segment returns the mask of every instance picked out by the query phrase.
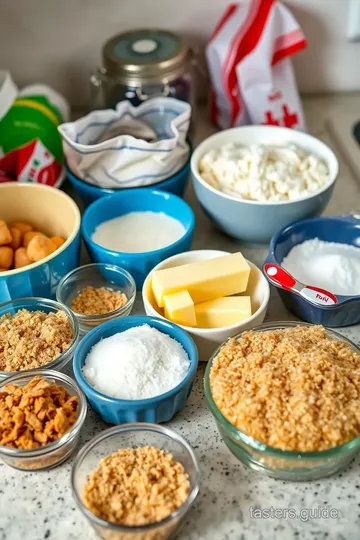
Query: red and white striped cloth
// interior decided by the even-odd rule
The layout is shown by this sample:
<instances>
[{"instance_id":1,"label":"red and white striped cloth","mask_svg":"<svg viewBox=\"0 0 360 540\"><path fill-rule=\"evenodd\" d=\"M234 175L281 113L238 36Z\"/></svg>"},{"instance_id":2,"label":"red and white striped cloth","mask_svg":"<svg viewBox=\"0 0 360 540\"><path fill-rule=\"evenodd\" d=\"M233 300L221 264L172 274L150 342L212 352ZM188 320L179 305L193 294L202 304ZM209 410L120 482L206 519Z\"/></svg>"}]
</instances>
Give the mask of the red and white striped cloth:
<instances>
[{"instance_id":1,"label":"red and white striped cloth","mask_svg":"<svg viewBox=\"0 0 360 540\"><path fill-rule=\"evenodd\" d=\"M239 125L258 124L279 125L304 130L305 126L301 104L290 58L294 54L306 48L307 44L304 34L289 10L279 2L272 0L250 0L237 4L230 4L214 30L206 50L207 59L212 83L211 108L211 115L214 122L223 129Z\"/></svg>"}]
</instances>

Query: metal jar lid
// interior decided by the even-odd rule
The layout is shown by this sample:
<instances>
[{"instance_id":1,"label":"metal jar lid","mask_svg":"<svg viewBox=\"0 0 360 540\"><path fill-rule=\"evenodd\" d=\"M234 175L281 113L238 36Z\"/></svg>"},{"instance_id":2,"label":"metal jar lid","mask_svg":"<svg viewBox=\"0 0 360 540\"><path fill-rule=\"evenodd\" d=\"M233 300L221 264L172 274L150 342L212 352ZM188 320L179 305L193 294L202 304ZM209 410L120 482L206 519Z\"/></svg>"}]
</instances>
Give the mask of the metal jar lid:
<instances>
[{"instance_id":1,"label":"metal jar lid","mask_svg":"<svg viewBox=\"0 0 360 540\"><path fill-rule=\"evenodd\" d=\"M161 30L148 30L144 29L132 31L117 35L106 42L103 48L103 58L104 66L109 76L113 76L127 84L152 83L167 81L178 77L187 71L190 54L190 48L182 37L170 32Z\"/></svg>"}]
</instances>

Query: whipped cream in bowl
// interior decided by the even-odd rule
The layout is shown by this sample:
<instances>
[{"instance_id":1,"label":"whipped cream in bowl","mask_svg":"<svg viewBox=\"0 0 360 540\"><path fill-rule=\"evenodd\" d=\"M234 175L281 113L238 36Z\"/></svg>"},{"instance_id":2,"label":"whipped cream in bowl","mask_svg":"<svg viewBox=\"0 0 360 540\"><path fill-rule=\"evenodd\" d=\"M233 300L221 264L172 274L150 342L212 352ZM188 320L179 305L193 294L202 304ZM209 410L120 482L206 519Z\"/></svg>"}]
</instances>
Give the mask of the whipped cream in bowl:
<instances>
[{"instance_id":1,"label":"whipped cream in bowl","mask_svg":"<svg viewBox=\"0 0 360 540\"><path fill-rule=\"evenodd\" d=\"M290 201L299 199L318 192L330 182L329 168L323 159L293 143L273 145L258 144L242 145L231 142L210 150L204 154L199 163L199 172L202 178L212 187L228 195L241 199L256 201Z\"/></svg>"}]
</instances>

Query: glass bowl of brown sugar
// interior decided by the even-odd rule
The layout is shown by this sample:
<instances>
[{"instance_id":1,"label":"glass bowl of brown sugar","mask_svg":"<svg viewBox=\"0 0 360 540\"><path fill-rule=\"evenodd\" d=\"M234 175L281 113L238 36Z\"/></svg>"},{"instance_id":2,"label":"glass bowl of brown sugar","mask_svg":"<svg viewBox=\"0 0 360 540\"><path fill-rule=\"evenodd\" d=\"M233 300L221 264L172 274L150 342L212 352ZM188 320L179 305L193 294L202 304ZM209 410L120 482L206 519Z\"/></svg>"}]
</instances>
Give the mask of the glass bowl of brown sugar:
<instances>
[{"instance_id":1,"label":"glass bowl of brown sugar","mask_svg":"<svg viewBox=\"0 0 360 540\"><path fill-rule=\"evenodd\" d=\"M106 321L129 315L134 304L136 293L136 286L133 278L126 270L118 266L104 263L95 263L82 266L68 273L60 282L56 291L57 300L69 308L76 318L80 328L80 334L84 335L90 330Z\"/></svg>"}]
</instances>

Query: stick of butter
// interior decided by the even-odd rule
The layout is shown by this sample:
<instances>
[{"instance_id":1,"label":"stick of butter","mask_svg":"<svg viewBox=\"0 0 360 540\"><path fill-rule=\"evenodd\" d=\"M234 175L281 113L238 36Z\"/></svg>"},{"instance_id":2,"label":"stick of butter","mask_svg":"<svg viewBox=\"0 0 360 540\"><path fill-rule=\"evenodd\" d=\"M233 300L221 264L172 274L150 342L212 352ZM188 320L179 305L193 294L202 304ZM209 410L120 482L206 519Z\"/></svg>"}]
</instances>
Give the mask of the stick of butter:
<instances>
[{"instance_id":1,"label":"stick of butter","mask_svg":"<svg viewBox=\"0 0 360 540\"><path fill-rule=\"evenodd\" d=\"M251 306L251 300L249 296L234 296L232 297L225 297L199 303L195 305L195 309L197 325L200 328L219 328L231 325L236 324L248 318L252 315Z\"/></svg>"},{"instance_id":2,"label":"stick of butter","mask_svg":"<svg viewBox=\"0 0 360 540\"><path fill-rule=\"evenodd\" d=\"M196 326L196 319L194 303L188 291L187 290L179 292L168 295L164 295L164 311L165 317L175 323L183 325L192 327Z\"/></svg>"},{"instance_id":3,"label":"stick of butter","mask_svg":"<svg viewBox=\"0 0 360 540\"><path fill-rule=\"evenodd\" d=\"M152 278L152 285L154 296L159 307L164 307L164 295L168 295L185 290L188 291L194 303L196 303L244 292L247 288L250 272L250 266L240 252L232 254L187 264L181 266L163 269L154 272Z\"/></svg>"}]
</instances>

